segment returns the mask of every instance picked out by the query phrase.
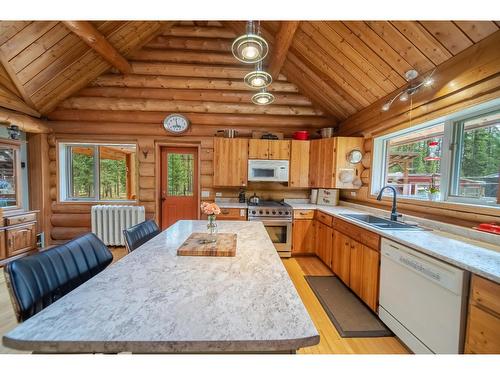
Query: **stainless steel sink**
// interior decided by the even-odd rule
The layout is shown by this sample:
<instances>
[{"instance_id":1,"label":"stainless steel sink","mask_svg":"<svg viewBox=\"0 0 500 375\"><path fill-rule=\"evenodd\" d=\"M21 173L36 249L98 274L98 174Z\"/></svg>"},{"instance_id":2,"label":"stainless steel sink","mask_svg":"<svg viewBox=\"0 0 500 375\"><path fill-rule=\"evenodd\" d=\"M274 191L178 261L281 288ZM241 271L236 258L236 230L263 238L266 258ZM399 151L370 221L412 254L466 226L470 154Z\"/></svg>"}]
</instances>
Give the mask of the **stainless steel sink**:
<instances>
[{"instance_id":1,"label":"stainless steel sink","mask_svg":"<svg viewBox=\"0 0 500 375\"><path fill-rule=\"evenodd\" d=\"M405 223L393 221L375 216L367 214L339 214L341 216L356 220L367 224L383 230L390 230L413 231L423 231L428 229L423 228L416 225L405 224Z\"/></svg>"}]
</instances>

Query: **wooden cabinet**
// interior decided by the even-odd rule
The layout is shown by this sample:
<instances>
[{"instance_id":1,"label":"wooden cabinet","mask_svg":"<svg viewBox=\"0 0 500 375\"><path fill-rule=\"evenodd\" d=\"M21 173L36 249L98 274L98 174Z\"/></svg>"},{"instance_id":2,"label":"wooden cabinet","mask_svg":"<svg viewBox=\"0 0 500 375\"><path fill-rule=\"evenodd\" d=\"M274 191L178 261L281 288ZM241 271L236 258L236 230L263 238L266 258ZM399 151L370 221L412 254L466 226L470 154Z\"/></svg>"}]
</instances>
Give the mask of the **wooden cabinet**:
<instances>
[{"instance_id":1,"label":"wooden cabinet","mask_svg":"<svg viewBox=\"0 0 500 375\"><path fill-rule=\"evenodd\" d=\"M214 140L214 176L213 180L214 186L220 187L229 186L227 187L246 186L247 184L248 168L248 140L240 138L216 138Z\"/></svg>"},{"instance_id":2,"label":"wooden cabinet","mask_svg":"<svg viewBox=\"0 0 500 375\"><path fill-rule=\"evenodd\" d=\"M309 187L309 169L310 147L310 142L306 141L292 140L291 143L290 164L289 169L289 186L296 188L302 187L306 188Z\"/></svg>"},{"instance_id":3,"label":"wooden cabinet","mask_svg":"<svg viewBox=\"0 0 500 375\"><path fill-rule=\"evenodd\" d=\"M312 219L299 219L293 221L292 238L292 255L303 254L313 254L315 251L315 236L316 230L314 223Z\"/></svg>"},{"instance_id":4,"label":"wooden cabinet","mask_svg":"<svg viewBox=\"0 0 500 375\"><path fill-rule=\"evenodd\" d=\"M5 230L0 230L0 260L2 260L6 258L7 256L6 246L5 239Z\"/></svg>"},{"instance_id":5,"label":"wooden cabinet","mask_svg":"<svg viewBox=\"0 0 500 375\"><path fill-rule=\"evenodd\" d=\"M316 221L316 254L330 269L332 265L333 233L332 228L321 222Z\"/></svg>"},{"instance_id":6,"label":"wooden cabinet","mask_svg":"<svg viewBox=\"0 0 500 375\"><path fill-rule=\"evenodd\" d=\"M348 163L347 157L348 153L355 149L361 150L363 145L363 138L359 137L335 137L310 141L310 148L309 173L309 183L311 187L320 188L356 188L351 181L347 182L343 182L342 176L346 174L350 174L355 177L359 177L361 165Z\"/></svg>"},{"instance_id":7,"label":"wooden cabinet","mask_svg":"<svg viewBox=\"0 0 500 375\"><path fill-rule=\"evenodd\" d=\"M6 229L7 257L11 257L30 250L36 248L36 223L29 223L27 224L21 225L13 227Z\"/></svg>"},{"instance_id":8,"label":"wooden cabinet","mask_svg":"<svg viewBox=\"0 0 500 375\"><path fill-rule=\"evenodd\" d=\"M233 220L246 221L247 211L246 209L238 208L221 208L221 213L217 216L217 220Z\"/></svg>"},{"instance_id":9,"label":"wooden cabinet","mask_svg":"<svg viewBox=\"0 0 500 375\"><path fill-rule=\"evenodd\" d=\"M500 285L473 274L471 281L471 286L466 334L465 353L476 354L500 354Z\"/></svg>"},{"instance_id":10,"label":"wooden cabinet","mask_svg":"<svg viewBox=\"0 0 500 375\"><path fill-rule=\"evenodd\" d=\"M294 219L313 219L314 217L315 210L307 209L297 209L293 211L293 215Z\"/></svg>"},{"instance_id":11,"label":"wooden cabinet","mask_svg":"<svg viewBox=\"0 0 500 375\"><path fill-rule=\"evenodd\" d=\"M250 139L248 142L248 159L260 159L283 160L289 160L290 156L290 140L278 140L256 139Z\"/></svg>"},{"instance_id":12,"label":"wooden cabinet","mask_svg":"<svg viewBox=\"0 0 500 375\"><path fill-rule=\"evenodd\" d=\"M378 304L379 276L380 258L380 252L367 246L343 233L336 230L334 232L334 239L332 269L335 274L375 312Z\"/></svg>"}]
</instances>

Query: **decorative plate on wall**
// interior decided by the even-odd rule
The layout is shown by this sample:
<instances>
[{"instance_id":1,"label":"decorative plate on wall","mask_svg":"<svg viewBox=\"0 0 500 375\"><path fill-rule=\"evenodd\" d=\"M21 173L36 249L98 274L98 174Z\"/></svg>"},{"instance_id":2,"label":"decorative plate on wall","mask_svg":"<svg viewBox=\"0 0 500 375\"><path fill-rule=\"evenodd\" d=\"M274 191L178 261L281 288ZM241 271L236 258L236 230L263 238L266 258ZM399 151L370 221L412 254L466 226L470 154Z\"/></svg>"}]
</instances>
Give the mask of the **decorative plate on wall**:
<instances>
[{"instance_id":1,"label":"decorative plate on wall","mask_svg":"<svg viewBox=\"0 0 500 375\"><path fill-rule=\"evenodd\" d=\"M165 130L171 133L176 134L181 134L187 131L190 125L189 120L184 116L180 114L171 114L164 119L163 124Z\"/></svg>"}]
</instances>

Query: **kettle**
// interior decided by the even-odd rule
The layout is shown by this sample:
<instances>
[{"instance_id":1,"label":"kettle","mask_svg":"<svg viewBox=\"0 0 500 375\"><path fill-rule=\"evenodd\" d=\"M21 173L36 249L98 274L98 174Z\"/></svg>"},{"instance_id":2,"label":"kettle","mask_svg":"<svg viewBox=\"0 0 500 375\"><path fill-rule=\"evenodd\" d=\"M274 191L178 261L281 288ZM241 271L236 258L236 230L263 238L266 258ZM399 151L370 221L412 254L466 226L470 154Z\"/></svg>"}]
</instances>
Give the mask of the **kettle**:
<instances>
[{"instance_id":1,"label":"kettle","mask_svg":"<svg viewBox=\"0 0 500 375\"><path fill-rule=\"evenodd\" d=\"M248 199L249 203L254 205L258 205L260 201L260 199L257 195L256 197L256 193L255 192L253 196Z\"/></svg>"}]
</instances>

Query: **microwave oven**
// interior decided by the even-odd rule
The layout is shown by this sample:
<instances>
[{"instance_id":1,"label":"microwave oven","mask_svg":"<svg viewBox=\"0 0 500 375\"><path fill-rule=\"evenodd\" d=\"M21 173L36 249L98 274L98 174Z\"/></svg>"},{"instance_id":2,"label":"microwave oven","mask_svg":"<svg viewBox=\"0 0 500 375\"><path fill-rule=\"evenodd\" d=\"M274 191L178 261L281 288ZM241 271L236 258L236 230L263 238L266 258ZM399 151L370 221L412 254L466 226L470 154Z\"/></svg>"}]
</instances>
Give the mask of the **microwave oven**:
<instances>
[{"instance_id":1,"label":"microwave oven","mask_svg":"<svg viewBox=\"0 0 500 375\"><path fill-rule=\"evenodd\" d=\"M289 176L289 160L248 160L248 181L275 182L288 182Z\"/></svg>"}]
</instances>

